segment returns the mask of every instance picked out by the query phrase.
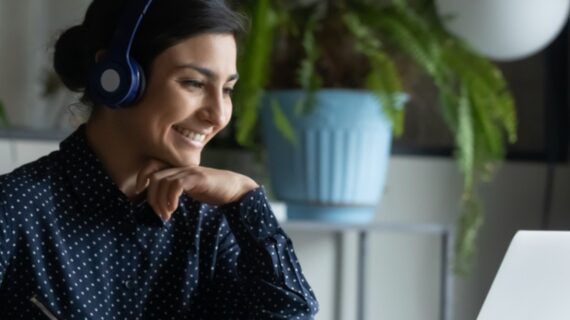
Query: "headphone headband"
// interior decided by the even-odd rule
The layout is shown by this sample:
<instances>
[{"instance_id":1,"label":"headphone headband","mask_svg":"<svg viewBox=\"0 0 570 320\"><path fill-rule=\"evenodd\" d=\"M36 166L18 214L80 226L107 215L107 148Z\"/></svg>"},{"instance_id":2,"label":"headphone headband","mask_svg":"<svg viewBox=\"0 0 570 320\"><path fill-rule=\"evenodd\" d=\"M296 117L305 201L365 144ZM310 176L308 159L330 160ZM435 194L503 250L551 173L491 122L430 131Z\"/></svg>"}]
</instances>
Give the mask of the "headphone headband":
<instances>
[{"instance_id":1,"label":"headphone headband","mask_svg":"<svg viewBox=\"0 0 570 320\"><path fill-rule=\"evenodd\" d=\"M122 56L128 59L130 55L130 50L136 34L139 28L143 18L151 4L154 0L129 0L119 22L118 28L116 30L112 39L110 49L111 54L115 54L119 56Z\"/></svg>"},{"instance_id":2,"label":"headphone headband","mask_svg":"<svg viewBox=\"0 0 570 320\"><path fill-rule=\"evenodd\" d=\"M131 47L142 20L154 0L127 0L126 6L113 36L110 46L107 51L93 67L90 72L87 89L88 94L96 103L105 105L114 108L121 108L126 107L134 103L143 94L145 80L141 66L130 56Z\"/></svg>"}]
</instances>

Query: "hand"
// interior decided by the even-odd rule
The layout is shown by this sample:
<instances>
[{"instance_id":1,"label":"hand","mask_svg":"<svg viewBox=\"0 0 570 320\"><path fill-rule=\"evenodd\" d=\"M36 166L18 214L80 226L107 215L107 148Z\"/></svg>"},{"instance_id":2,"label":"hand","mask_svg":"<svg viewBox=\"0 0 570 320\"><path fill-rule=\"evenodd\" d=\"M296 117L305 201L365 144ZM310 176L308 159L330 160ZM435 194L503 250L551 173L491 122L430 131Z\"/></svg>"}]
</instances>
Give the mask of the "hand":
<instances>
[{"instance_id":1,"label":"hand","mask_svg":"<svg viewBox=\"0 0 570 320\"><path fill-rule=\"evenodd\" d=\"M139 172L137 176L136 192L139 194L146 190L147 201L163 221L168 221L178 205L178 199L183 192L201 202L216 205L220 205L237 201L246 193L258 187L258 184L248 177L234 172L198 166L175 168L171 168L166 164L157 160L151 160Z\"/></svg>"}]
</instances>

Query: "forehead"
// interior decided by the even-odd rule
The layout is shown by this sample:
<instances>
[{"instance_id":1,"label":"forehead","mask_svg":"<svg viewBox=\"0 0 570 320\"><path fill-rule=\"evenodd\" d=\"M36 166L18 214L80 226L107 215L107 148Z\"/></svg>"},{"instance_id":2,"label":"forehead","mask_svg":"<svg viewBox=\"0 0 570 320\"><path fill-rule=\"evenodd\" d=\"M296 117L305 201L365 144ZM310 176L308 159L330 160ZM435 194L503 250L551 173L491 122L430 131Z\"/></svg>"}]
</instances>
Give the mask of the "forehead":
<instances>
[{"instance_id":1,"label":"forehead","mask_svg":"<svg viewBox=\"0 0 570 320\"><path fill-rule=\"evenodd\" d=\"M167 49L157 56L153 64L154 71L176 72L180 69L179 66L187 64L194 64L211 70L222 76L236 73L237 46L234 36L230 34L201 34L186 39Z\"/></svg>"}]
</instances>

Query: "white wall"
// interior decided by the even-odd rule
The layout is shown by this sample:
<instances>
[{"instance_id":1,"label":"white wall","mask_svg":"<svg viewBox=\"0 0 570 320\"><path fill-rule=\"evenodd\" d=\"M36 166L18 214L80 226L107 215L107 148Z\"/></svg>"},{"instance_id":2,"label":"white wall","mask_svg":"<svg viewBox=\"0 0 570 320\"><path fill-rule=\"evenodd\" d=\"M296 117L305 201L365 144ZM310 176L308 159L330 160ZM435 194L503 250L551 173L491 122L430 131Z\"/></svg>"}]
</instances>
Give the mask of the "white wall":
<instances>
[{"instance_id":1,"label":"white wall","mask_svg":"<svg viewBox=\"0 0 570 320\"><path fill-rule=\"evenodd\" d=\"M66 28L80 22L89 0L0 0L0 99L7 108L7 112L11 125L43 129L65 128L67 124L60 119L62 108L78 100L77 95L64 93L46 100L43 96L43 87L45 77L52 68L53 45L57 35Z\"/></svg>"},{"instance_id":2,"label":"white wall","mask_svg":"<svg viewBox=\"0 0 570 320\"><path fill-rule=\"evenodd\" d=\"M481 234L479 256L470 279L455 279L454 311L456 320L475 319L512 236L519 229L534 229L539 228L546 169L543 164L517 162L506 164L498 173L493 182L483 187L482 192L486 202L487 218ZM439 242L435 239L424 236L391 235L375 235L371 240L368 283L367 319L410 320L438 320L439 292ZM442 158L395 156L391 161L386 193L377 215L377 221L395 221L409 223L449 223L454 221L460 192L460 181L453 160ZM325 232L311 233L297 231L290 233L305 273L321 302L322 310L317 319L322 320L333 320L335 251L333 235ZM0 140L0 172L5 172L15 166L35 159L57 148L57 142L36 142L21 140ZM345 236L344 246L345 250L342 316L343 320L355 320L355 282L356 236L350 233ZM566 165L557 167L553 220L556 228L568 228L570 224L570 168Z\"/></svg>"}]
</instances>

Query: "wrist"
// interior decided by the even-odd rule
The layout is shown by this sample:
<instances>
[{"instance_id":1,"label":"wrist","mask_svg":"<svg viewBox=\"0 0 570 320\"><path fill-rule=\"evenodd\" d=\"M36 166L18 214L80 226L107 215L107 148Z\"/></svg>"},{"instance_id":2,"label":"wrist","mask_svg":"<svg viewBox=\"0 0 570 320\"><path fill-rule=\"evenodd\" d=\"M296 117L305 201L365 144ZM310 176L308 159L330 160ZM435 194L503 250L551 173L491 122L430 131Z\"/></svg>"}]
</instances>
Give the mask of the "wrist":
<instances>
[{"instance_id":1,"label":"wrist","mask_svg":"<svg viewBox=\"0 0 570 320\"><path fill-rule=\"evenodd\" d=\"M255 189L259 188L259 184L258 184L252 179L246 176L242 176L242 180L240 184L240 190L237 195L235 200L233 201L238 201L242 199L247 193Z\"/></svg>"}]
</instances>

